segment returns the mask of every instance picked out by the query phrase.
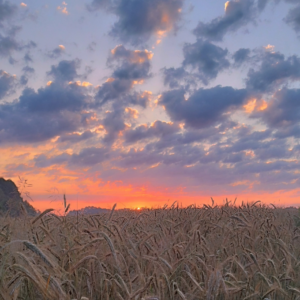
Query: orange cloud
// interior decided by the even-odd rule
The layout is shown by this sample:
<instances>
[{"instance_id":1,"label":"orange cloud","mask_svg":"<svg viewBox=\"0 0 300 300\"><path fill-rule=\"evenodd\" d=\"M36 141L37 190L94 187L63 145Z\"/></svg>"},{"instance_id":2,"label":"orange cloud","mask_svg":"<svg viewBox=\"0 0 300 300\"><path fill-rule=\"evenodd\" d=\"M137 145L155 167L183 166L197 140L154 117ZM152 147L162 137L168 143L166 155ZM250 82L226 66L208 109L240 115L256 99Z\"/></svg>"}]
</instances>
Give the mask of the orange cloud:
<instances>
[{"instance_id":1,"label":"orange cloud","mask_svg":"<svg viewBox=\"0 0 300 300\"><path fill-rule=\"evenodd\" d=\"M128 107L126 107L125 110L126 114L127 112L128 114L131 118L133 118L137 119L139 115L139 114L138 110Z\"/></svg>"},{"instance_id":2,"label":"orange cloud","mask_svg":"<svg viewBox=\"0 0 300 300\"><path fill-rule=\"evenodd\" d=\"M92 86L92 84L88 82L84 81L83 83L82 81L82 86L85 87Z\"/></svg>"},{"instance_id":3,"label":"orange cloud","mask_svg":"<svg viewBox=\"0 0 300 300\"><path fill-rule=\"evenodd\" d=\"M225 4L225 12L226 12L230 3L230 1L227 1Z\"/></svg>"},{"instance_id":4,"label":"orange cloud","mask_svg":"<svg viewBox=\"0 0 300 300\"><path fill-rule=\"evenodd\" d=\"M263 48L267 51L268 51L272 53L274 53L275 47L276 46L272 45L269 44Z\"/></svg>"},{"instance_id":5,"label":"orange cloud","mask_svg":"<svg viewBox=\"0 0 300 300\"><path fill-rule=\"evenodd\" d=\"M261 104L258 108L259 111L261 111L265 110L268 106L267 102L264 100L262 100Z\"/></svg>"},{"instance_id":6,"label":"orange cloud","mask_svg":"<svg viewBox=\"0 0 300 300\"><path fill-rule=\"evenodd\" d=\"M250 99L247 103L247 104L242 107L245 109L245 112L250 114L251 113L254 111L261 111L265 110L268 106L268 103L264 100L263 99L258 101L257 99Z\"/></svg>"},{"instance_id":7,"label":"orange cloud","mask_svg":"<svg viewBox=\"0 0 300 300\"><path fill-rule=\"evenodd\" d=\"M243 106L246 112L248 113L252 113L254 110L256 106L256 101L258 100L254 99L250 99L252 100L249 100L247 104Z\"/></svg>"},{"instance_id":8,"label":"orange cloud","mask_svg":"<svg viewBox=\"0 0 300 300\"><path fill-rule=\"evenodd\" d=\"M22 7L27 7L27 4L26 4L22 2L20 5Z\"/></svg>"},{"instance_id":9,"label":"orange cloud","mask_svg":"<svg viewBox=\"0 0 300 300\"><path fill-rule=\"evenodd\" d=\"M69 13L66 6L67 6L67 3L66 2L62 2L62 6L58 6L57 9L58 10L62 13L68 15Z\"/></svg>"}]
</instances>

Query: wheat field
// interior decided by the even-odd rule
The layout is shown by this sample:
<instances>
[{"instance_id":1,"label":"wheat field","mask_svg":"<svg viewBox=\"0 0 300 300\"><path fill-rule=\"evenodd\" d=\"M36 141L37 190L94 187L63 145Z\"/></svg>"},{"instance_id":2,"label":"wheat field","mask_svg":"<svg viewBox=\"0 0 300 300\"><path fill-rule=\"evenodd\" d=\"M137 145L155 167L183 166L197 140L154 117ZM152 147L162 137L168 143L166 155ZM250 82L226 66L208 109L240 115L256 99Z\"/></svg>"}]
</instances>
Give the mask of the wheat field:
<instances>
[{"instance_id":1,"label":"wheat field","mask_svg":"<svg viewBox=\"0 0 300 300\"><path fill-rule=\"evenodd\" d=\"M180 208L175 204L158 209L145 209L141 211L125 210L115 210L99 215L71 217L66 216L58 217L49 209L34 218L25 215L14 219L7 216L0 217L0 300L16 299L73 299L90 300L135 299L154 300L205 299L209 300L226 299L300 299L300 224L297 209L286 209L266 206L259 203L234 206L227 202L224 206L206 205L200 208L195 206Z\"/></svg>"}]
</instances>

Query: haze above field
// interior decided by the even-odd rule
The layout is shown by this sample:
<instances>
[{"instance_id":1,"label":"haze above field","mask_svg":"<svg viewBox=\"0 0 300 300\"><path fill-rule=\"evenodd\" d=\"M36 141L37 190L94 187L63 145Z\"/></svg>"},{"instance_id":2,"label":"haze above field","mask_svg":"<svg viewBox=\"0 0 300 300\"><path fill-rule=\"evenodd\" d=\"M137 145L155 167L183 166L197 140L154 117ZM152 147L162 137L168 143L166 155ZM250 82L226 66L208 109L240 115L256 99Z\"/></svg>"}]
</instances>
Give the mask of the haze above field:
<instances>
[{"instance_id":1,"label":"haze above field","mask_svg":"<svg viewBox=\"0 0 300 300\"><path fill-rule=\"evenodd\" d=\"M248 202L258 200L284 205L298 205L299 181L300 90L299 86L300 72L299 42L300 26L300 3L296 0L237 0L233 1L179 0L116 0L28 1L24 2L0 0L0 51L1 59L0 82L0 175L17 181L18 176L25 178L33 185L29 190L34 201L33 205L39 209L61 205L62 194L66 194L72 209L88 206L111 208L114 203L118 203L118 208L156 206L177 201L185 205L206 203L212 196L218 203L227 198Z\"/></svg>"}]
</instances>

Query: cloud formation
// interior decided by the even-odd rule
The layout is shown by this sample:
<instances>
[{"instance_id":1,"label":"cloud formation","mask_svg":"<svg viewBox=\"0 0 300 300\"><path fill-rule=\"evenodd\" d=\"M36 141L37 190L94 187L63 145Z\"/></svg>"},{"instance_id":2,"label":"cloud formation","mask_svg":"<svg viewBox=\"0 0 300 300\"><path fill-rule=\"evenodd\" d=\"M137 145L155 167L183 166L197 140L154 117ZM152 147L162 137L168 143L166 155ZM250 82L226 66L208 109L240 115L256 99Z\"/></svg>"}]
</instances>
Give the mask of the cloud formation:
<instances>
[{"instance_id":1,"label":"cloud formation","mask_svg":"<svg viewBox=\"0 0 300 300\"><path fill-rule=\"evenodd\" d=\"M88 7L90 11L101 8L105 8L109 11L113 13L118 17L118 21L113 26L111 30L110 35L118 39L123 43L129 43L136 45L146 42L152 35L161 35L175 28L181 16L181 11L183 4L183 0L133 0L129 1L125 0L94 0Z\"/></svg>"},{"instance_id":2,"label":"cloud formation","mask_svg":"<svg viewBox=\"0 0 300 300\"><path fill-rule=\"evenodd\" d=\"M228 49L222 49L222 48L211 43L209 41L197 40L197 42L193 44L185 44L183 48L184 57L183 64L184 67L190 66L192 69L197 68L197 74L204 84L208 84L209 81L217 77L218 73L229 67L230 63L226 57L228 53Z\"/></svg>"},{"instance_id":3,"label":"cloud formation","mask_svg":"<svg viewBox=\"0 0 300 300\"><path fill-rule=\"evenodd\" d=\"M80 64L80 60L76 59L74 60L63 60L58 63L58 65L53 65L52 64L51 69L47 74L48 76L52 76L53 79L58 82L66 82L72 81L77 78L78 78L77 69L79 68Z\"/></svg>"},{"instance_id":4,"label":"cloud formation","mask_svg":"<svg viewBox=\"0 0 300 300\"><path fill-rule=\"evenodd\" d=\"M230 87L224 87L219 86L209 89L200 89L196 91L186 99L184 90L174 90L163 93L159 100L159 104L164 106L168 115L169 115L172 121L183 122L189 127L200 128L208 127L225 121L228 117L227 112L237 110L245 102L248 96L248 92L244 89L237 90Z\"/></svg>"},{"instance_id":5,"label":"cloud formation","mask_svg":"<svg viewBox=\"0 0 300 300\"><path fill-rule=\"evenodd\" d=\"M122 44L112 49L107 62L109 67L113 69L111 77L107 79L107 81L100 86L95 98L97 102L100 106L112 100L122 97L124 103L133 102L137 104L141 103L141 106L147 102L143 101L148 98L148 95L137 93L132 91L133 87L151 76L150 71L151 64L150 64L153 54L147 50L128 50Z\"/></svg>"},{"instance_id":6,"label":"cloud formation","mask_svg":"<svg viewBox=\"0 0 300 300\"><path fill-rule=\"evenodd\" d=\"M17 101L0 105L0 143L18 142L23 143L28 143L45 141L60 135L88 128L89 124L87 121L91 116L83 110L89 107L90 99L86 94L86 88L75 84L62 84L54 82L44 88L40 88L37 92L29 88L25 88Z\"/></svg>"},{"instance_id":7,"label":"cloud formation","mask_svg":"<svg viewBox=\"0 0 300 300\"><path fill-rule=\"evenodd\" d=\"M300 5L297 6L291 9L290 10L288 14L285 19L286 23L289 24L298 34L300 31Z\"/></svg>"},{"instance_id":8,"label":"cloud formation","mask_svg":"<svg viewBox=\"0 0 300 300\"><path fill-rule=\"evenodd\" d=\"M212 20L211 22L205 23L200 21L194 31L194 34L199 38L204 38L215 41L221 41L228 32L233 32L252 21L255 16L257 12L255 2L254 0L232 0L225 3L225 14ZM265 7L264 2L260 1L260 8Z\"/></svg>"},{"instance_id":9,"label":"cloud formation","mask_svg":"<svg viewBox=\"0 0 300 300\"><path fill-rule=\"evenodd\" d=\"M11 75L6 72L2 70L0 70L0 100L1 100L12 91L16 81L16 76Z\"/></svg>"},{"instance_id":10,"label":"cloud formation","mask_svg":"<svg viewBox=\"0 0 300 300\"><path fill-rule=\"evenodd\" d=\"M59 58L60 56L64 54L65 50L65 47L62 45L60 45L54 49L53 50L48 52L47 55L49 57L53 59Z\"/></svg>"},{"instance_id":11,"label":"cloud formation","mask_svg":"<svg viewBox=\"0 0 300 300\"><path fill-rule=\"evenodd\" d=\"M8 1L1 0L0 3L0 22L1 22L5 21L9 19L15 14L17 10L17 6L13 4Z\"/></svg>"},{"instance_id":12,"label":"cloud formation","mask_svg":"<svg viewBox=\"0 0 300 300\"><path fill-rule=\"evenodd\" d=\"M300 80L300 58L295 55L291 56L286 59L284 55L278 52L265 51L261 59L261 64L258 70L250 69L248 73L248 77L246 82L248 88L254 90L254 91L265 92L269 91L281 84L287 82L287 80Z\"/></svg>"}]
</instances>

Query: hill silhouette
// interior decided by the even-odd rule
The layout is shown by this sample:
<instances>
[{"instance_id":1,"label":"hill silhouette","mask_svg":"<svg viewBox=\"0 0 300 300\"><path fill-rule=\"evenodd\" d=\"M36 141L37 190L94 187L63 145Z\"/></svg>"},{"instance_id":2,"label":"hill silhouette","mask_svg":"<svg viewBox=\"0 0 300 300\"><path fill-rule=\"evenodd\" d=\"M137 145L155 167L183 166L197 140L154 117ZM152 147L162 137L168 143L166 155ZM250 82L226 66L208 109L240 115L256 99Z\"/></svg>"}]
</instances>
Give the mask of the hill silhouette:
<instances>
[{"instance_id":1,"label":"hill silhouette","mask_svg":"<svg viewBox=\"0 0 300 300\"><path fill-rule=\"evenodd\" d=\"M88 207L83 208L77 211L78 210L71 210L68 214L68 216L76 216L78 211L79 216L80 215L94 215L103 213L112 211L108 209L99 208L99 207L88 206Z\"/></svg>"},{"instance_id":2,"label":"hill silhouette","mask_svg":"<svg viewBox=\"0 0 300 300\"><path fill-rule=\"evenodd\" d=\"M15 183L11 180L10 179L6 180L4 178L0 177L0 213L7 213L7 212L13 217L17 217L23 214L24 214L24 210L25 210L27 214L33 216L37 214L37 212L33 206L25 200L25 202L23 199Z\"/></svg>"}]
</instances>

